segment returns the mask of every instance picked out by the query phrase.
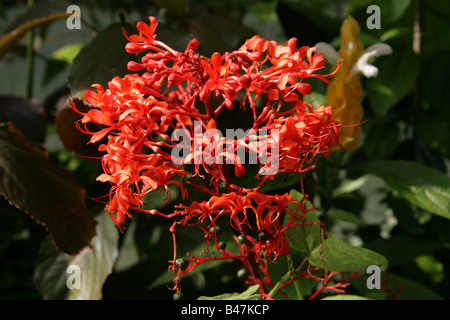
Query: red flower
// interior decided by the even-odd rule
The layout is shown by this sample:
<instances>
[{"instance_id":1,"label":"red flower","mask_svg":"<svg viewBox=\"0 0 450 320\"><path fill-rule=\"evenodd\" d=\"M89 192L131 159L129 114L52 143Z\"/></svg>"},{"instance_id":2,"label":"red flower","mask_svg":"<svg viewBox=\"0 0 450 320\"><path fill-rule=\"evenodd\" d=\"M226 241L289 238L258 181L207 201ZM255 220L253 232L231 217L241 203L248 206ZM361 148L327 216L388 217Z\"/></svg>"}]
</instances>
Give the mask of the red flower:
<instances>
[{"instance_id":1,"label":"red flower","mask_svg":"<svg viewBox=\"0 0 450 320\"><path fill-rule=\"evenodd\" d=\"M268 242L253 238L246 238L251 239L252 243L247 249L258 255L261 250L267 255L275 259L279 256L288 254L290 249L287 240L287 230L301 223L307 211L304 205L297 201L293 200L289 194L280 196L276 195L272 196L256 192L252 192L246 195L242 195L234 193L223 194L219 196L212 196L208 201L198 202L194 202L189 206L178 206L176 213L185 217L179 223L183 225L193 225L198 224L201 228L208 235L210 229L220 217L227 216L230 224L236 231L245 234L252 233L256 235L263 233ZM295 204L295 209L289 209L290 204ZM205 238L215 238L210 235ZM289 217L286 221L285 216Z\"/></svg>"},{"instance_id":2,"label":"red flower","mask_svg":"<svg viewBox=\"0 0 450 320\"><path fill-rule=\"evenodd\" d=\"M327 157L338 143L339 129L339 124L332 119L332 111L331 107L320 106L315 109L310 105L300 101L296 107L295 113L287 118L280 118L276 120L276 127L280 133L280 161L282 169L289 172L309 170L311 165L316 161L318 155L323 155Z\"/></svg>"},{"instance_id":3,"label":"red flower","mask_svg":"<svg viewBox=\"0 0 450 320\"><path fill-rule=\"evenodd\" d=\"M107 208L111 217L122 230L128 218L132 218L132 210L176 219L171 230L174 240L174 257L171 267L174 271L176 286L180 275L213 258L190 256L189 265L177 263L175 226L198 226L204 231L208 249L211 240L222 255L213 259L239 259L252 272L253 280L261 286L261 296L266 296L263 283L271 283L266 263L290 252L287 230L304 223L304 218L308 211L302 202L293 200L290 195L267 195L259 191L262 185L280 172L301 172L312 169L319 155L328 156L338 142L339 124L332 119L332 107L319 106L315 108L301 101L300 96L310 94L313 87L304 80L315 77L327 83L337 70L328 74L317 74L326 65L321 53L314 53L315 48L305 46L297 48L297 38L292 38L283 45L254 36L236 51L204 57L197 53L199 42L193 38L184 52L178 52L156 38L157 19L150 17L150 24L138 22L138 35L124 35L129 41L125 50L131 54L144 53L140 62L129 62L128 67L131 72L142 71L111 79L106 88L97 84L83 96L92 107L77 125L80 130L91 135L91 143L107 138L107 143L100 146L99 150L105 152L102 161L103 172L96 180L111 184ZM176 206L173 214L166 215L146 208L145 197L150 192L166 191L165 201L171 200L170 185L176 185L181 189L183 200L187 199L186 184L210 196L209 200ZM250 109L253 117L250 133L242 137L223 137L216 126L224 107L232 112L234 108ZM214 231L223 217L236 237L240 235L246 239L246 244L237 243L239 255L219 246L220 236ZM245 159L240 157L242 153L255 155L260 169L256 177L262 180L257 187L250 189L234 183L246 174ZM184 158L171 152L181 145L187 154ZM177 141L179 130L187 134L182 136L188 141ZM96 124L97 131L89 131L86 124ZM258 267L266 279L260 279Z\"/></svg>"},{"instance_id":4,"label":"red flower","mask_svg":"<svg viewBox=\"0 0 450 320\"><path fill-rule=\"evenodd\" d=\"M153 48L153 44L156 37L155 33L158 23L155 17L149 17L150 25L148 25L144 22L141 21L137 23L137 28L140 33L139 35L135 35L127 36L125 29L123 29L124 36L131 42L126 45L127 53L136 54Z\"/></svg>"}]
</instances>

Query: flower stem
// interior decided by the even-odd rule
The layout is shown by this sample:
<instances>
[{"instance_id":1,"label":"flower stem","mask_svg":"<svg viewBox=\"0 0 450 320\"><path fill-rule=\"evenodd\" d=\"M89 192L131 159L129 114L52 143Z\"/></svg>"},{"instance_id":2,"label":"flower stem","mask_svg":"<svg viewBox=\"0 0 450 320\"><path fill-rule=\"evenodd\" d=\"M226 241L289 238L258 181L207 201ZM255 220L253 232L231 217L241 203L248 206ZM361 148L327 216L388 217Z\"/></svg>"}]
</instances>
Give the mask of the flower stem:
<instances>
[{"instance_id":1,"label":"flower stem","mask_svg":"<svg viewBox=\"0 0 450 320\"><path fill-rule=\"evenodd\" d=\"M308 259L309 255L309 253L303 260L297 269L293 270L292 269L292 261L289 255L287 256L289 268L288 272L285 273L281 278L275 285L269 293L269 295L273 297L278 291L282 286L284 284L291 279L293 279L293 275L301 270ZM294 280L293 282L297 294L298 300L304 300L303 294L302 294L301 290L300 285L297 280Z\"/></svg>"},{"instance_id":2,"label":"flower stem","mask_svg":"<svg viewBox=\"0 0 450 320\"><path fill-rule=\"evenodd\" d=\"M26 85L26 95L28 99L31 99L33 95L33 80L34 58L34 41L35 33L33 29L28 32L27 54ZM34 4L34 0L28 0L28 7L30 7L31 8Z\"/></svg>"},{"instance_id":3,"label":"flower stem","mask_svg":"<svg viewBox=\"0 0 450 320\"><path fill-rule=\"evenodd\" d=\"M299 280L295 280L293 283L295 288L296 293L298 298L298 300L304 300L303 294L302 294L299 282L297 281Z\"/></svg>"}]
</instances>

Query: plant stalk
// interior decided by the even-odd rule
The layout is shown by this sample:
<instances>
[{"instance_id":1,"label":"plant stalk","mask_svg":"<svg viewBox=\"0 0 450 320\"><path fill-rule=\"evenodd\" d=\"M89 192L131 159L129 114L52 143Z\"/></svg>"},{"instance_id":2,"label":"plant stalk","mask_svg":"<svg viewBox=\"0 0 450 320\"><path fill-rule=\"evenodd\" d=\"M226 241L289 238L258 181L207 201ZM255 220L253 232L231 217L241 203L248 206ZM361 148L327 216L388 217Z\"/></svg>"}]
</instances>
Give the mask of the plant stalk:
<instances>
[{"instance_id":1,"label":"plant stalk","mask_svg":"<svg viewBox=\"0 0 450 320\"><path fill-rule=\"evenodd\" d=\"M26 78L26 97L30 100L33 96L33 84L34 56L34 44L35 32L33 28L32 30L28 31L27 54ZM28 7L30 8L34 6L34 0L28 0Z\"/></svg>"}]
</instances>

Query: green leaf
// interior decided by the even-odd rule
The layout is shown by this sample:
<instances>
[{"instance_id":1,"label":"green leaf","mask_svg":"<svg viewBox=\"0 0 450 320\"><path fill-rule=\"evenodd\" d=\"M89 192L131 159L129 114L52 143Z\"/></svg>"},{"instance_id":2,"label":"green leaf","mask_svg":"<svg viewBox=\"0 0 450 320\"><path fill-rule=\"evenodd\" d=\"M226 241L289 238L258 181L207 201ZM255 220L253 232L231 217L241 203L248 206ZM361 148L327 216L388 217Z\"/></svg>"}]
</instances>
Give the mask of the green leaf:
<instances>
[{"instance_id":1,"label":"green leaf","mask_svg":"<svg viewBox=\"0 0 450 320\"><path fill-rule=\"evenodd\" d=\"M381 279L383 279L383 287L387 287L392 294L397 294L396 299L399 300L443 300L444 298L440 295L417 281L388 271L381 275ZM375 290L367 288L366 277L361 277L352 281L352 285L359 291L359 294L376 300L383 299L393 299L387 295L385 290Z\"/></svg>"},{"instance_id":2,"label":"green leaf","mask_svg":"<svg viewBox=\"0 0 450 320\"><path fill-rule=\"evenodd\" d=\"M397 38L405 37L410 38L412 38L413 29L406 27L396 27L398 28L393 28L388 30L381 35L379 39L379 41L383 42L387 42Z\"/></svg>"},{"instance_id":3,"label":"green leaf","mask_svg":"<svg viewBox=\"0 0 450 320\"><path fill-rule=\"evenodd\" d=\"M128 54L125 50L125 46L128 41L123 34L122 29L124 27L128 35L131 33L132 28L127 24L112 24L103 30L88 44L82 48L77 56L73 61L69 74L69 84L72 90L77 91L82 91L94 84L101 84L106 87L108 82L116 76L123 76L128 73L127 62L133 59L133 55Z\"/></svg>"},{"instance_id":4,"label":"green leaf","mask_svg":"<svg viewBox=\"0 0 450 320\"><path fill-rule=\"evenodd\" d=\"M378 76L373 78L367 79L366 83L366 87L368 91L368 98L372 109L377 116L385 116L389 110L407 95L411 93L415 85L420 72L420 65L418 57L414 52L405 49L401 47L397 48L393 47L393 54L377 58L376 65L379 70Z\"/></svg>"},{"instance_id":5,"label":"green leaf","mask_svg":"<svg viewBox=\"0 0 450 320\"><path fill-rule=\"evenodd\" d=\"M356 215L352 213L342 209L331 208L328 212L327 215L332 218L350 223L353 223L359 225L367 225L367 223L362 219Z\"/></svg>"},{"instance_id":6,"label":"green leaf","mask_svg":"<svg viewBox=\"0 0 450 320\"><path fill-rule=\"evenodd\" d=\"M59 252L50 241L44 242L39 255L36 265L35 273L33 277L43 298L47 300L59 299L76 300L97 300L102 298L102 288L107 277L111 272L116 259L118 255L118 231L116 226L109 216L107 212L103 212L97 217L98 221L96 229L97 234L92 240L89 247L85 247L79 254L72 256ZM72 272L67 268L70 266L75 266L79 268L79 289L75 288L71 289L68 288L68 282L74 283L75 280L71 281Z\"/></svg>"},{"instance_id":7,"label":"green leaf","mask_svg":"<svg viewBox=\"0 0 450 320\"><path fill-rule=\"evenodd\" d=\"M95 234L95 222L87 208L84 196L84 189L78 183L71 172L58 165L49 159L47 152L38 145L27 140L24 135L11 124L0 124L0 192L11 204L33 216L38 222L44 224L51 235L56 246L65 253L74 254L78 252L87 245Z\"/></svg>"},{"instance_id":8,"label":"green leaf","mask_svg":"<svg viewBox=\"0 0 450 320\"><path fill-rule=\"evenodd\" d=\"M397 288L402 288L398 295L397 299L400 300L445 300L442 296L418 282L398 275L390 274L388 276L388 286L394 289Z\"/></svg>"},{"instance_id":9,"label":"green leaf","mask_svg":"<svg viewBox=\"0 0 450 320\"><path fill-rule=\"evenodd\" d=\"M305 216L304 223L288 230L287 232L290 240L291 240L289 244L291 248L297 251L307 253L313 251L312 250L320 245L322 234L320 225L315 223L319 221L314 211L309 211ZM299 201L303 201L303 195L299 192L295 190L291 190L290 193L293 199ZM312 208L312 204L309 202L306 203L307 209Z\"/></svg>"},{"instance_id":10,"label":"green leaf","mask_svg":"<svg viewBox=\"0 0 450 320\"><path fill-rule=\"evenodd\" d=\"M119 240L118 230L115 224L109 216L107 212L102 212L99 217L99 222L96 229L97 234L92 240L90 247L86 247L77 255L69 261L69 265L75 265L80 267L81 273L80 289L74 289L70 290L68 300L99 300L102 296L102 288L106 279L111 272L118 255L118 238Z\"/></svg>"},{"instance_id":11,"label":"green leaf","mask_svg":"<svg viewBox=\"0 0 450 320\"><path fill-rule=\"evenodd\" d=\"M377 5L381 8L381 17L382 21L391 22L395 21L402 17L408 8L411 4L411 0L400 0L392 1L378 0L374 0L372 4Z\"/></svg>"},{"instance_id":12,"label":"green leaf","mask_svg":"<svg viewBox=\"0 0 450 320\"><path fill-rule=\"evenodd\" d=\"M450 219L450 178L444 174L436 170L420 164L407 161L373 161L356 165L353 167L377 176L385 181L390 188L398 193L398 195L404 198L425 210L440 216Z\"/></svg>"},{"instance_id":13,"label":"green leaf","mask_svg":"<svg viewBox=\"0 0 450 320\"><path fill-rule=\"evenodd\" d=\"M370 265L375 265L382 266L387 265L388 262L385 257L371 250L359 247L355 247L333 237L329 236L327 239L323 240L322 245L315 248L310 254L309 261L312 265L327 270L341 272L353 271L358 269L365 268Z\"/></svg>"},{"instance_id":14,"label":"green leaf","mask_svg":"<svg viewBox=\"0 0 450 320\"><path fill-rule=\"evenodd\" d=\"M440 283L446 276L444 270L444 266L442 262L438 260L435 256L431 255L422 255L414 259L418 267L436 284Z\"/></svg>"},{"instance_id":15,"label":"green leaf","mask_svg":"<svg viewBox=\"0 0 450 320\"><path fill-rule=\"evenodd\" d=\"M259 293L259 285L253 285L248 288L248 289L241 293L227 293L212 297L201 296L197 299L199 300L259 300L261 297Z\"/></svg>"},{"instance_id":16,"label":"green leaf","mask_svg":"<svg viewBox=\"0 0 450 320\"><path fill-rule=\"evenodd\" d=\"M288 256L277 259L276 263L272 264L269 269L270 277L274 283L276 283L282 280L290 280L292 278L286 279L286 273L289 271L293 271L301 265L307 254L293 250L288 254ZM303 297L311 295L317 284L315 279L305 277L301 277L295 281L295 282L283 287L281 291L291 300L302 299ZM278 291L273 297L276 299L285 299L285 297ZM306 263L302 270L306 270L308 265ZM302 296L299 296L299 290ZM291 277L295 277L295 273L294 275Z\"/></svg>"},{"instance_id":17,"label":"green leaf","mask_svg":"<svg viewBox=\"0 0 450 320\"><path fill-rule=\"evenodd\" d=\"M334 295L323 298L320 300L370 300L368 298L356 295L346 294L337 294L339 295Z\"/></svg>"},{"instance_id":18,"label":"green leaf","mask_svg":"<svg viewBox=\"0 0 450 320\"><path fill-rule=\"evenodd\" d=\"M74 59L78 54L81 49L86 44L82 43L70 43L58 49L52 53L51 59L49 59L46 65L43 79L43 83L47 84L60 73L66 72L69 68L71 64Z\"/></svg>"},{"instance_id":19,"label":"green leaf","mask_svg":"<svg viewBox=\"0 0 450 320\"><path fill-rule=\"evenodd\" d=\"M62 300L66 298L69 289L66 284L67 278L68 257L57 250L51 241L44 241L39 251L39 255L36 263L36 267L34 272L33 279L36 284L38 290L44 300Z\"/></svg>"}]
</instances>

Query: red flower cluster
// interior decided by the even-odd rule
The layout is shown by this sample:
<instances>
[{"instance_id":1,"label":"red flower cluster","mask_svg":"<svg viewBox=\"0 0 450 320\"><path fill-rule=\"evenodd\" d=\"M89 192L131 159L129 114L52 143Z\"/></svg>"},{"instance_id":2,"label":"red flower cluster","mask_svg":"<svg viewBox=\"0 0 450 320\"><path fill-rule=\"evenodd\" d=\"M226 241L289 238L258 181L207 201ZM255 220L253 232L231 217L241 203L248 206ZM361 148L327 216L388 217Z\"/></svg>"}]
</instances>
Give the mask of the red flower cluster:
<instances>
[{"instance_id":1,"label":"red flower cluster","mask_svg":"<svg viewBox=\"0 0 450 320\"><path fill-rule=\"evenodd\" d=\"M339 124L333 120L331 107L320 106L315 108L301 100L301 95L311 94L312 88L305 80L309 78L317 78L328 83L332 74L318 74L325 65L324 57L312 47L296 47L297 38L290 39L284 46L255 35L236 51L205 57L196 52L200 43L195 39L191 41L184 52L178 52L156 38L157 20L150 16L150 25L140 21L137 25L138 35L125 35L129 41L125 49L130 54L145 53L140 62L129 62L128 67L133 73L112 79L105 90L101 85L94 85L95 91L87 91L83 97L92 107L78 124L80 130L92 136L91 142L98 142L107 136L107 143L100 146L100 150L105 152L102 161L104 172L97 180L111 183L108 211L119 228L123 228L132 210L162 215L175 220L171 230L174 234L175 252L171 267L177 278L210 258L190 256L188 268L177 259L175 226L197 225L204 231L207 244L212 238L223 259L240 259L251 272L253 280L260 284L264 295L263 282L258 274L258 268L268 277L264 269L268 259L274 259L289 252L287 230L303 222L307 211L303 204L292 199L289 195L268 195L258 192L261 185L281 172L295 173L312 169L319 155L328 156L338 142ZM170 200L170 184L178 185L182 192L183 200L187 200L187 184L211 196L208 201L177 206L173 214L165 215L155 210L143 210L145 194L165 189ZM213 130L217 131L216 119L224 108L231 111L235 108L250 109L253 117L250 133L242 137L224 137L218 134L208 134ZM260 184L257 188L249 189L231 182L245 174L246 166L239 154L243 151L257 153ZM232 228L241 253L234 254L219 247L219 236L210 227L215 227L222 216ZM187 154L184 158L175 156L173 150L182 145ZM180 130L193 141L178 141ZM87 129L87 123L97 124L98 131L92 132ZM196 183L195 176L202 178L205 184ZM229 164L234 167L234 176L229 170ZM193 167L185 166L194 163Z\"/></svg>"}]
</instances>

